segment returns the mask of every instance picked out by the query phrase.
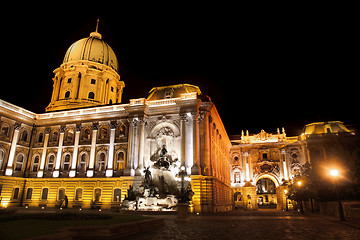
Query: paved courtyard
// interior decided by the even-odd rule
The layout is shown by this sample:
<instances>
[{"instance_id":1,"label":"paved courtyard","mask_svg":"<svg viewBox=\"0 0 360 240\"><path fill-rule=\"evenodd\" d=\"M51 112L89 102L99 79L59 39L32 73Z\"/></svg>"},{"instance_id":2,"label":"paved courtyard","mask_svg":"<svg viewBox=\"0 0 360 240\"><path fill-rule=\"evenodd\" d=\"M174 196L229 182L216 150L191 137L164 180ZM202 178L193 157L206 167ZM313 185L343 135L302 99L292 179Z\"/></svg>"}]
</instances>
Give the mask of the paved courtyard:
<instances>
[{"instance_id":1,"label":"paved courtyard","mask_svg":"<svg viewBox=\"0 0 360 240\"><path fill-rule=\"evenodd\" d=\"M165 216L164 226L154 231L139 234L135 236L131 236L131 239L278 239L360 239L360 228L339 222L334 218L327 218L320 215L304 215L294 212L290 213L286 212L272 211L260 211L256 212L233 212L221 215L206 216L200 215L191 216L188 222L176 222L176 216Z\"/></svg>"}]
</instances>

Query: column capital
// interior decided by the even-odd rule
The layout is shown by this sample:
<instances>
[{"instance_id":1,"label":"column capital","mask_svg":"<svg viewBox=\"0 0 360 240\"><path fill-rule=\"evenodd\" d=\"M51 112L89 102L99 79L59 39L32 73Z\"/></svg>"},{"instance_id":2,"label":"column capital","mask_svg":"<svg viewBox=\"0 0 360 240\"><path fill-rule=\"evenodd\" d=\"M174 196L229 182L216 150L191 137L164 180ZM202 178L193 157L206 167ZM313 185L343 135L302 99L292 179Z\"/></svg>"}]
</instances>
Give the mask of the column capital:
<instances>
[{"instance_id":1,"label":"column capital","mask_svg":"<svg viewBox=\"0 0 360 240\"><path fill-rule=\"evenodd\" d=\"M76 132L80 132L82 128L82 125L80 124L76 124L75 129Z\"/></svg>"},{"instance_id":2,"label":"column capital","mask_svg":"<svg viewBox=\"0 0 360 240\"><path fill-rule=\"evenodd\" d=\"M51 132L51 128L46 128L45 130L45 134L50 134Z\"/></svg>"},{"instance_id":3,"label":"column capital","mask_svg":"<svg viewBox=\"0 0 360 240\"><path fill-rule=\"evenodd\" d=\"M188 121L188 119L189 117L187 113L181 113L179 114L181 121L189 122Z\"/></svg>"},{"instance_id":4,"label":"column capital","mask_svg":"<svg viewBox=\"0 0 360 240\"><path fill-rule=\"evenodd\" d=\"M14 125L14 129L17 131L19 131L21 127L21 123L15 122Z\"/></svg>"},{"instance_id":5,"label":"column capital","mask_svg":"<svg viewBox=\"0 0 360 240\"><path fill-rule=\"evenodd\" d=\"M111 121L110 124L110 129L116 129L116 128L118 125L119 124L115 121Z\"/></svg>"},{"instance_id":6,"label":"column capital","mask_svg":"<svg viewBox=\"0 0 360 240\"><path fill-rule=\"evenodd\" d=\"M193 120L194 121L199 119L200 115L198 112L192 112L190 113Z\"/></svg>"},{"instance_id":7,"label":"column capital","mask_svg":"<svg viewBox=\"0 0 360 240\"><path fill-rule=\"evenodd\" d=\"M98 130L99 124L98 122L93 122L92 127L91 125L92 129L93 130Z\"/></svg>"},{"instance_id":8,"label":"column capital","mask_svg":"<svg viewBox=\"0 0 360 240\"><path fill-rule=\"evenodd\" d=\"M60 127L59 131L60 129L60 133L65 133L66 129L66 126L60 126Z\"/></svg>"}]
</instances>

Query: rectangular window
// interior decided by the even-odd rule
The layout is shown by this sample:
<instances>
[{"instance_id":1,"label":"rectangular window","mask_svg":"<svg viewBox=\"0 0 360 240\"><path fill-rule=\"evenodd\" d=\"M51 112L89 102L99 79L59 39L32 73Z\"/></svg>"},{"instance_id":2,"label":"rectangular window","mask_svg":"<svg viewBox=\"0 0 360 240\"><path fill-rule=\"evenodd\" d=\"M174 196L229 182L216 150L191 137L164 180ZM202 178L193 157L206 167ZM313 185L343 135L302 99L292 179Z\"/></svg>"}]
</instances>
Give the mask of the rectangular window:
<instances>
[{"instance_id":1,"label":"rectangular window","mask_svg":"<svg viewBox=\"0 0 360 240\"><path fill-rule=\"evenodd\" d=\"M71 83L72 78L68 78L67 83Z\"/></svg>"},{"instance_id":2,"label":"rectangular window","mask_svg":"<svg viewBox=\"0 0 360 240\"><path fill-rule=\"evenodd\" d=\"M18 199L19 195L19 188L15 188L14 191L13 195L13 199Z\"/></svg>"},{"instance_id":3,"label":"rectangular window","mask_svg":"<svg viewBox=\"0 0 360 240\"><path fill-rule=\"evenodd\" d=\"M83 189L81 188L77 188L75 194L75 201L82 201Z\"/></svg>"},{"instance_id":4,"label":"rectangular window","mask_svg":"<svg viewBox=\"0 0 360 240\"><path fill-rule=\"evenodd\" d=\"M94 202L100 202L101 198L101 189L100 188L96 188L94 192Z\"/></svg>"},{"instance_id":5,"label":"rectangular window","mask_svg":"<svg viewBox=\"0 0 360 240\"><path fill-rule=\"evenodd\" d=\"M58 194L58 200L60 201L65 199L65 189L64 188L60 188Z\"/></svg>"},{"instance_id":6,"label":"rectangular window","mask_svg":"<svg viewBox=\"0 0 360 240\"><path fill-rule=\"evenodd\" d=\"M96 80L95 79L91 79L91 84L96 84Z\"/></svg>"},{"instance_id":7,"label":"rectangular window","mask_svg":"<svg viewBox=\"0 0 360 240\"><path fill-rule=\"evenodd\" d=\"M31 200L32 198L33 188L28 188L27 191L26 198L27 200Z\"/></svg>"},{"instance_id":8,"label":"rectangular window","mask_svg":"<svg viewBox=\"0 0 360 240\"><path fill-rule=\"evenodd\" d=\"M41 200L47 200L48 198L48 190L50 189L46 188L44 188L43 187L42 192Z\"/></svg>"},{"instance_id":9,"label":"rectangular window","mask_svg":"<svg viewBox=\"0 0 360 240\"><path fill-rule=\"evenodd\" d=\"M113 202L120 202L121 200L121 189L117 188L115 190L114 188Z\"/></svg>"}]
</instances>

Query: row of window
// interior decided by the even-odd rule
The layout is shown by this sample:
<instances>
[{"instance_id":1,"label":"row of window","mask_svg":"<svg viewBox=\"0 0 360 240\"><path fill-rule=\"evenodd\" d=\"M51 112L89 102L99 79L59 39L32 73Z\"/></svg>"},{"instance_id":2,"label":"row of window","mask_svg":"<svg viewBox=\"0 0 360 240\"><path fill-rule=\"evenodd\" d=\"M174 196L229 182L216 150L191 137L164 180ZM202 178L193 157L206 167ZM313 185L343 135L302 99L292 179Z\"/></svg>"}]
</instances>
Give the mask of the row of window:
<instances>
[{"instance_id":1,"label":"row of window","mask_svg":"<svg viewBox=\"0 0 360 240\"><path fill-rule=\"evenodd\" d=\"M0 136L9 137L10 137L10 125L8 123L4 122L1 125L0 132ZM29 132L25 129L23 130L22 131L20 135L19 140L20 141L25 141L25 142L29 141Z\"/></svg>"},{"instance_id":2,"label":"row of window","mask_svg":"<svg viewBox=\"0 0 360 240\"><path fill-rule=\"evenodd\" d=\"M100 188L95 188L93 194L93 201L96 202L101 202L102 189ZM120 188L116 188L114 189L113 190L113 202L120 202L121 200L121 190ZM83 188L76 188L74 197L74 201L82 201L83 197ZM46 188L42 188L41 195L40 199L46 201L44 200L48 200L49 190L49 188L45 187ZM57 200L60 201L64 200L66 195L65 193L65 189L63 188L59 188L58 191ZM14 200L18 200L20 196L19 197L20 188L16 187L13 191L12 199ZM26 196L25 199L28 200L32 200L33 190L33 188L28 188L26 192Z\"/></svg>"},{"instance_id":3,"label":"row of window","mask_svg":"<svg viewBox=\"0 0 360 240\"><path fill-rule=\"evenodd\" d=\"M106 126L102 126L98 131L98 139L100 140L109 138L110 132L109 128ZM66 142L70 142L74 141L75 134L75 130L72 128L70 128L66 130L64 137L64 141ZM90 140L92 132L91 127L87 127L83 129L82 130L80 136L81 136L80 140ZM59 131L56 130L51 133L51 135L49 139L50 142L57 142L59 138ZM117 137L123 137L125 136L126 128L124 125L120 125L117 132ZM40 132L37 137L37 142L41 144L44 140L44 133Z\"/></svg>"},{"instance_id":4,"label":"row of window","mask_svg":"<svg viewBox=\"0 0 360 240\"><path fill-rule=\"evenodd\" d=\"M81 152L79 160L77 166L77 171L81 172L85 172L89 165L89 156L87 152ZM119 170L124 169L125 165L125 154L123 151L119 151L115 156L114 166L114 170ZM94 168L98 171L102 171L106 170L106 155L104 152L100 152L97 157L97 160ZM14 168L15 171L22 171L25 165L25 157L23 153L18 153L15 159ZM62 160L61 170L67 171L70 170L71 162L71 157L70 153L65 153ZM47 159L44 171L53 171L55 167L55 154L50 154ZM40 156L38 154L33 157L33 161L31 167L31 172L37 172L40 164ZM5 156L5 151L2 149L0 149L0 169L4 168L3 167Z\"/></svg>"},{"instance_id":5,"label":"row of window","mask_svg":"<svg viewBox=\"0 0 360 240\"><path fill-rule=\"evenodd\" d=\"M79 160L77 166L77 171L81 172L85 172L89 165L89 156L87 152L81 152ZM113 168L115 170L120 170L124 169L125 165L125 154L123 151L119 151L116 155ZM104 152L100 152L97 157L95 165L95 170L102 171L106 170L106 155ZM55 166L55 153L48 156L44 171L53 171ZM71 162L71 157L70 153L66 153L63 158L61 169L62 170L66 171L70 170ZM32 172L37 172L39 167L40 161L40 156L36 155L33 160L32 168Z\"/></svg>"}]
</instances>

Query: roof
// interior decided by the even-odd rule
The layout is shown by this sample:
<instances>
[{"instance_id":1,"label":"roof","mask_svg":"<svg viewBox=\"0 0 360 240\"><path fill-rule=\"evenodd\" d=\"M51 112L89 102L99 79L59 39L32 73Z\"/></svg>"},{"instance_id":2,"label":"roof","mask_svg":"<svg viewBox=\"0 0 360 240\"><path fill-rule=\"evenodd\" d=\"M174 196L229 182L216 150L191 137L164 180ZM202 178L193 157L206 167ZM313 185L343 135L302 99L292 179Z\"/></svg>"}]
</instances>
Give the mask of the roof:
<instances>
[{"instance_id":1,"label":"roof","mask_svg":"<svg viewBox=\"0 0 360 240\"><path fill-rule=\"evenodd\" d=\"M174 85L157 87L152 88L149 92L149 96L147 98L148 101L165 99L168 98L176 98L180 97L181 94L185 93L189 93L196 92L200 96L201 92L198 86L193 85L189 84L176 84L178 85Z\"/></svg>"},{"instance_id":2,"label":"roof","mask_svg":"<svg viewBox=\"0 0 360 240\"><path fill-rule=\"evenodd\" d=\"M92 32L89 37L81 39L72 44L67 51L64 58L63 63L81 60L86 60L95 62L103 64L110 67L118 72L118 64L116 56L114 52L110 46L103 40L101 34L97 32Z\"/></svg>"}]
</instances>

